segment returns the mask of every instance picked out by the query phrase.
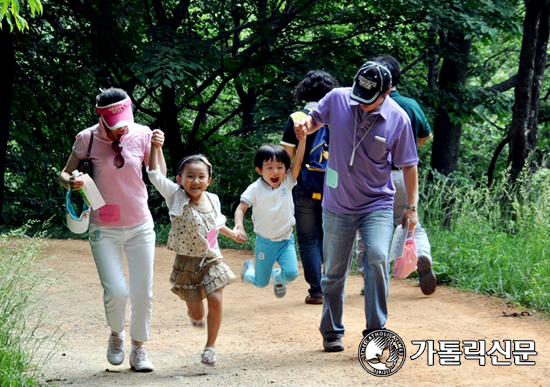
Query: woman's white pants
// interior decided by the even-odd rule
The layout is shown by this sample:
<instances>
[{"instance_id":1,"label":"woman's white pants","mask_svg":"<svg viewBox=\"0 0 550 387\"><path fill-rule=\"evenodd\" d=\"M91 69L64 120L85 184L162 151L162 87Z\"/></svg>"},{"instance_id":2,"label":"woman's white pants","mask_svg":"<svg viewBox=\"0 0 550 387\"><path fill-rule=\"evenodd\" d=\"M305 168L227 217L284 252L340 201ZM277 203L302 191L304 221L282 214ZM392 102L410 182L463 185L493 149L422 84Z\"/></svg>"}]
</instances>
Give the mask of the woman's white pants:
<instances>
[{"instance_id":1,"label":"woman's white pants","mask_svg":"<svg viewBox=\"0 0 550 387\"><path fill-rule=\"evenodd\" d=\"M89 234L89 240L101 283L104 290L104 303L107 322L113 332L121 333L125 328L127 299L130 298L130 335L133 340L144 342L148 341L152 311L153 289L153 275L155 244L155 236L153 220L151 219L138 225L125 227L105 227L90 225ZM126 257L129 280L127 285L123 267L123 251Z\"/></svg>"}]
</instances>

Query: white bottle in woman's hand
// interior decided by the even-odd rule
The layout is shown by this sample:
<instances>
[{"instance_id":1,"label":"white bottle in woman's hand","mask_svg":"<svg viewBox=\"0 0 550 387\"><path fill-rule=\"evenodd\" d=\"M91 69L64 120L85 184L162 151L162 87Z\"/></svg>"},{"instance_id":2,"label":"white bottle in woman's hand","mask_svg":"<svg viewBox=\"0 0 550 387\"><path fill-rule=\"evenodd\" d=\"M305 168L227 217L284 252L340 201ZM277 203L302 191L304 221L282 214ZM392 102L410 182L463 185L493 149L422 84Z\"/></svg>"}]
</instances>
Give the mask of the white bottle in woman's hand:
<instances>
[{"instance_id":1,"label":"white bottle in woman's hand","mask_svg":"<svg viewBox=\"0 0 550 387\"><path fill-rule=\"evenodd\" d=\"M83 196L83 197L87 205L90 206L90 203L85 194L83 189L82 188L77 191ZM80 176L80 172L78 170L74 170L72 173L72 175L76 178Z\"/></svg>"}]
</instances>

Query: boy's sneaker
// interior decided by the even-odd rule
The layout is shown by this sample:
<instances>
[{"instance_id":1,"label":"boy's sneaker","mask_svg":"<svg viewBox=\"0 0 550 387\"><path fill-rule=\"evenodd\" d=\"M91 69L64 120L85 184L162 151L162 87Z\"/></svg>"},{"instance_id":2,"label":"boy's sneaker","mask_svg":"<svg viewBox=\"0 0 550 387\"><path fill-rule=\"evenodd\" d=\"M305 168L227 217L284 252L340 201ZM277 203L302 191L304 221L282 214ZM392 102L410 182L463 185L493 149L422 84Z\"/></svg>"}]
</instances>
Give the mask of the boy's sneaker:
<instances>
[{"instance_id":1,"label":"boy's sneaker","mask_svg":"<svg viewBox=\"0 0 550 387\"><path fill-rule=\"evenodd\" d=\"M243 268L241 274L241 279L244 283L245 281L245 275L248 270L252 270L254 267L253 261L251 260L246 260L243 266Z\"/></svg>"},{"instance_id":2,"label":"boy's sneaker","mask_svg":"<svg viewBox=\"0 0 550 387\"><path fill-rule=\"evenodd\" d=\"M131 368L137 372L152 372L154 368L151 362L147 359L147 355L145 349L143 345L132 351L130 355L130 364Z\"/></svg>"},{"instance_id":3,"label":"boy's sneaker","mask_svg":"<svg viewBox=\"0 0 550 387\"><path fill-rule=\"evenodd\" d=\"M280 274L281 270L282 269L273 269L272 272L274 292L277 298L281 298L285 296L287 291L287 286L279 282L278 278Z\"/></svg>"},{"instance_id":4,"label":"boy's sneaker","mask_svg":"<svg viewBox=\"0 0 550 387\"><path fill-rule=\"evenodd\" d=\"M115 365L119 365L123 363L124 359L124 335L114 332L112 332L109 338L107 354L107 358L110 364Z\"/></svg>"}]
</instances>

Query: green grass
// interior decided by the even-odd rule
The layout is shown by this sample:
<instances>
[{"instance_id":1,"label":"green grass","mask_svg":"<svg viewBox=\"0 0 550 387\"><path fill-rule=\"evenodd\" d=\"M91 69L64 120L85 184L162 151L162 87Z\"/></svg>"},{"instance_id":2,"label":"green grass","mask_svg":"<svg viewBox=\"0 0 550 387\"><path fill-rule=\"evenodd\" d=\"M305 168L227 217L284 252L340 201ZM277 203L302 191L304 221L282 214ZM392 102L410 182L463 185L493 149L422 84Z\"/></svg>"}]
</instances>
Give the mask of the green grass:
<instances>
[{"instance_id":1,"label":"green grass","mask_svg":"<svg viewBox=\"0 0 550 387\"><path fill-rule=\"evenodd\" d=\"M48 271L43 268L38 259L44 242L41 238L34 238L22 237L15 233L0 235L0 387L38 386L37 380L40 375L40 369L48 359L54 345L51 334L41 334L44 321L41 311L44 291L51 283L52 277Z\"/></svg>"},{"instance_id":2,"label":"green grass","mask_svg":"<svg viewBox=\"0 0 550 387\"><path fill-rule=\"evenodd\" d=\"M512 195L504 183L507 179L503 175L499 182L490 189L466 180L453 181L448 178L438 177L434 182L425 184L421 207L420 218L429 235L436 274L439 282L471 291L503 297L509 302L546 312L550 311L550 238L549 228L550 200L550 173L546 170L541 170L529 181L522 176L517 195Z\"/></svg>"}]
</instances>

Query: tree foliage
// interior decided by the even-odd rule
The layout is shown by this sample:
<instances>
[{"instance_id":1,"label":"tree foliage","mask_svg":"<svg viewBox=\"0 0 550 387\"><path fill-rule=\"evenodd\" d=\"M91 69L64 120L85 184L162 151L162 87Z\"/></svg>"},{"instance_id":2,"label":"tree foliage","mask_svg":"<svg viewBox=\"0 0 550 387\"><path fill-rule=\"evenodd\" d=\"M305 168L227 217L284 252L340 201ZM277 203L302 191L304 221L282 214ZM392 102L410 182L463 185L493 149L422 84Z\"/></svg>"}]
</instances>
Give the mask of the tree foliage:
<instances>
[{"instance_id":1,"label":"tree foliage","mask_svg":"<svg viewBox=\"0 0 550 387\"><path fill-rule=\"evenodd\" d=\"M61 212L62 194L57 177L67 158L76 133L98 121L92 106L100 87L116 86L125 88L133 98L136 120L166 132L165 154L173 170L179 159L191 153L204 153L214 164L214 190L219 194L226 211L230 214L242 191L256 177L251 164L252 156L260 143L270 141L279 142L288 114L296 108L291 91L309 70L317 68L330 72L345 86L350 86L358 67L371 57L389 54L399 59L403 68L401 92L419 100L433 123L435 137L432 164L451 165L448 171L463 170L486 171L490 160L485 151L472 169L462 151L473 152L471 144L487 137L494 143L510 118L511 97L503 83L516 74L520 48L518 38L522 13L517 1L358 0L322 2L311 0L224 1L220 0L151 1L51 0L45 4L44 15L29 27L29 33L15 37L17 67L13 117L7 153L5 195L5 223L16 224L26 217L48 217ZM159 196L151 189L151 203L156 217L166 216ZM423 155L422 163L429 162L430 153Z\"/></svg>"},{"instance_id":2,"label":"tree foliage","mask_svg":"<svg viewBox=\"0 0 550 387\"><path fill-rule=\"evenodd\" d=\"M5 20L10 29L10 32L13 32L14 26L20 31L24 29L28 29L28 23L25 18L22 17L21 12L21 3L17 0L0 0L0 28L2 28L3 21ZM28 0L28 4L30 9L33 16L37 14L40 15L43 11L42 3L38 0Z\"/></svg>"}]
</instances>

